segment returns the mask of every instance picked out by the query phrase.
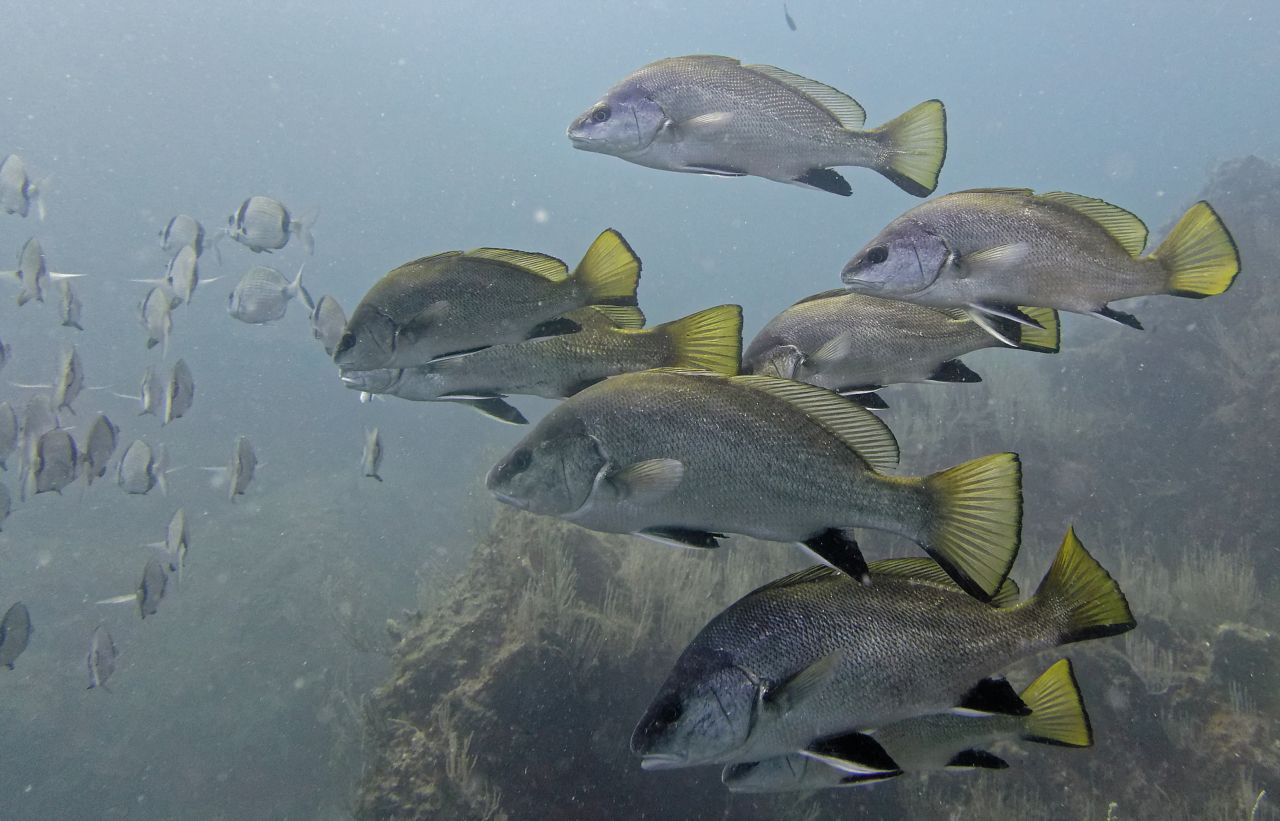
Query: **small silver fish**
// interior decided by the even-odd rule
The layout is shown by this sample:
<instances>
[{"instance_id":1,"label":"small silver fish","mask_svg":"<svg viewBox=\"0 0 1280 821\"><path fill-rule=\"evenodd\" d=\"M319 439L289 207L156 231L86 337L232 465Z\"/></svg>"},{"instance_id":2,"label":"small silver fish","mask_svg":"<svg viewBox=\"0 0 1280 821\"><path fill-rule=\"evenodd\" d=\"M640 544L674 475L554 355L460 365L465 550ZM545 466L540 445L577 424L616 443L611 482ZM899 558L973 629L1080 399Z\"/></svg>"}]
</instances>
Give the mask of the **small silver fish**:
<instances>
[{"instance_id":1,"label":"small silver fish","mask_svg":"<svg viewBox=\"0 0 1280 821\"><path fill-rule=\"evenodd\" d=\"M0 370L2 370L7 363L11 353L11 348L0 341Z\"/></svg>"},{"instance_id":2,"label":"small silver fish","mask_svg":"<svg viewBox=\"0 0 1280 821\"><path fill-rule=\"evenodd\" d=\"M254 196L245 200L233 215L229 216L226 232L233 239L255 252L268 252L281 249L294 237L302 241L308 253L314 253L314 241L310 230L315 217L295 219L280 201L264 196Z\"/></svg>"},{"instance_id":3,"label":"small silver fish","mask_svg":"<svg viewBox=\"0 0 1280 821\"><path fill-rule=\"evenodd\" d=\"M117 480L120 487L130 494L146 494L154 487L159 485L163 494L167 496L167 452L162 444L154 450L143 440L135 440L126 449L117 467Z\"/></svg>"},{"instance_id":4,"label":"small silver fish","mask_svg":"<svg viewBox=\"0 0 1280 821\"><path fill-rule=\"evenodd\" d=\"M261 324L280 319L284 316L290 300L298 296L309 312L314 310L315 306L309 294L302 285L302 269L300 268L292 284L276 269L263 266L255 266L244 274L228 298L228 312L232 317L249 324Z\"/></svg>"},{"instance_id":5,"label":"small silver fish","mask_svg":"<svg viewBox=\"0 0 1280 821\"><path fill-rule=\"evenodd\" d=\"M22 290L17 297L17 304L21 306L32 300L43 302L45 290L51 282L44 253L38 240L33 237L25 243L20 253L17 276L22 286Z\"/></svg>"},{"instance_id":6,"label":"small silver fish","mask_svg":"<svg viewBox=\"0 0 1280 821\"><path fill-rule=\"evenodd\" d=\"M29 493L34 493L36 481L35 465L39 440L46 433L58 428L58 419L49 399L41 393L31 397L24 408L22 419L20 437L20 499L25 501Z\"/></svg>"},{"instance_id":7,"label":"small silver fish","mask_svg":"<svg viewBox=\"0 0 1280 821\"><path fill-rule=\"evenodd\" d=\"M237 439L234 446L232 457L227 471L228 481L228 498L234 502L236 495L244 495L254 476L257 464L257 459L252 445L247 436L240 435Z\"/></svg>"},{"instance_id":8,"label":"small silver fish","mask_svg":"<svg viewBox=\"0 0 1280 821\"><path fill-rule=\"evenodd\" d=\"M72 405L83 388L84 380L83 368L76 349L74 345L64 353L54 388L53 402L55 411L65 409L74 412Z\"/></svg>"},{"instance_id":9,"label":"small silver fish","mask_svg":"<svg viewBox=\"0 0 1280 821\"><path fill-rule=\"evenodd\" d=\"M202 255L204 250L205 230L199 221L187 214L178 214L169 220L159 234L163 250L170 253L175 253L185 246L190 246L194 251L196 256Z\"/></svg>"},{"instance_id":10,"label":"small silver fish","mask_svg":"<svg viewBox=\"0 0 1280 821\"><path fill-rule=\"evenodd\" d=\"M12 498L7 486L0 484L0 525L8 517L12 509Z\"/></svg>"},{"instance_id":11,"label":"small silver fish","mask_svg":"<svg viewBox=\"0 0 1280 821\"><path fill-rule=\"evenodd\" d=\"M796 23L790 14L786 4L784 2L784 16L786 24L791 31L796 31L797 29Z\"/></svg>"},{"instance_id":12,"label":"small silver fish","mask_svg":"<svg viewBox=\"0 0 1280 821\"><path fill-rule=\"evenodd\" d=\"M136 594L140 615L142 619L157 612L159 604L163 600L167 587L167 577L163 565L153 557L145 564L143 576Z\"/></svg>"},{"instance_id":13,"label":"small silver fish","mask_svg":"<svg viewBox=\"0 0 1280 821\"><path fill-rule=\"evenodd\" d=\"M311 315L312 328L314 337L322 342L327 355L332 356L340 341L347 322L346 315L340 304L331 296L326 294L321 297Z\"/></svg>"},{"instance_id":14,"label":"small silver fish","mask_svg":"<svg viewBox=\"0 0 1280 821\"><path fill-rule=\"evenodd\" d=\"M190 245L183 245L168 264L164 279L174 295L185 303L189 303L200 281L196 248Z\"/></svg>"},{"instance_id":15,"label":"small silver fish","mask_svg":"<svg viewBox=\"0 0 1280 821\"><path fill-rule=\"evenodd\" d=\"M89 676L89 684L87 689L104 688L114 671L118 654L111 635L105 625L99 624L93 633L87 657L87 664Z\"/></svg>"},{"instance_id":16,"label":"small silver fish","mask_svg":"<svg viewBox=\"0 0 1280 821\"><path fill-rule=\"evenodd\" d=\"M139 307L140 323L148 335L146 345L149 350L158 344L162 344L162 353L167 354L168 341L172 331L172 319L173 297L165 288L158 286L150 290Z\"/></svg>"},{"instance_id":17,"label":"small silver fish","mask_svg":"<svg viewBox=\"0 0 1280 821\"><path fill-rule=\"evenodd\" d=\"M98 414L91 424L86 439L82 454L86 484L91 485L94 480L105 475L108 461L116 449L118 438L118 429L105 414Z\"/></svg>"},{"instance_id":18,"label":"small silver fish","mask_svg":"<svg viewBox=\"0 0 1280 821\"><path fill-rule=\"evenodd\" d=\"M78 450L74 439L67 430L57 429L44 433L38 441L32 471L34 477L35 493L54 492L60 493L77 478L80 461Z\"/></svg>"},{"instance_id":19,"label":"small silver fish","mask_svg":"<svg viewBox=\"0 0 1280 821\"><path fill-rule=\"evenodd\" d=\"M0 664L11 670L15 669L15 661L28 646L33 630L28 609L21 601L9 607L0 623Z\"/></svg>"},{"instance_id":20,"label":"small silver fish","mask_svg":"<svg viewBox=\"0 0 1280 821\"><path fill-rule=\"evenodd\" d=\"M59 282L60 296L60 314L62 326L75 328L80 331L84 330L81 320L82 312L82 304L72 288L70 282L64 280Z\"/></svg>"},{"instance_id":21,"label":"small silver fish","mask_svg":"<svg viewBox=\"0 0 1280 821\"><path fill-rule=\"evenodd\" d=\"M19 426L17 415L10 404L6 401L0 403L0 469L8 470L6 461L18 446Z\"/></svg>"},{"instance_id":22,"label":"small silver fish","mask_svg":"<svg viewBox=\"0 0 1280 821\"><path fill-rule=\"evenodd\" d=\"M163 424L167 424L183 416L190 408L193 402L195 386L193 377L189 368L183 359L179 359L174 365L165 393L165 407L163 419Z\"/></svg>"},{"instance_id":23,"label":"small silver fish","mask_svg":"<svg viewBox=\"0 0 1280 821\"><path fill-rule=\"evenodd\" d=\"M383 481L379 471L383 456L383 449L378 427L374 428L366 432L364 447L362 455L362 472L365 477L373 478L381 482Z\"/></svg>"},{"instance_id":24,"label":"small silver fish","mask_svg":"<svg viewBox=\"0 0 1280 821\"><path fill-rule=\"evenodd\" d=\"M172 517L166 532L165 548L169 558L168 564L170 571L176 573L178 585L181 586L189 547L189 537L184 509L179 508Z\"/></svg>"},{"instance_id":25,"label":"small silver fish","mask_svg":"<svg viewBox=\"0 0 1280 821\"><path fill-rule=\"evenodd\" d=\"M24 161L18 155L10 154L0 163L0 206L7 214L16 214L24 218L28 215L31 204L35 204L39 219L43 221L46 215L45 205L41 193L41 185L31 179L26 169Z\"/></svg>"}]
</instances>

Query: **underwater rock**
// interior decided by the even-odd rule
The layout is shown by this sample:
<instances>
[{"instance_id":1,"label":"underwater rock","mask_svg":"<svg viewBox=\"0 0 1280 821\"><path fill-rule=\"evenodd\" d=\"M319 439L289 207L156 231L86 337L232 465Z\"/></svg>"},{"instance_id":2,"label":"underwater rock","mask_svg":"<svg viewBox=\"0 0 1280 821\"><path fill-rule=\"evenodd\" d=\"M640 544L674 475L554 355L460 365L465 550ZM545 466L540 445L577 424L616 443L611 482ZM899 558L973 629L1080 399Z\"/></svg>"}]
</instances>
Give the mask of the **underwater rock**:
<instances>
[{"instance_id":1,"label":"underwater rock","mask_svg":"<svg viewBox=\"0 0 1280 821\"><path fill-rule=\"evenodd\" d=\"M1214 683L1225 690L1233 686L1240 688L1242 698L1247 699L1261 712L1280 717L1280 637L1273 633L1243 624L1225 624L1220 626L1212 642L1213 654L1211 673Z\"/></svg>"}]
</instances>

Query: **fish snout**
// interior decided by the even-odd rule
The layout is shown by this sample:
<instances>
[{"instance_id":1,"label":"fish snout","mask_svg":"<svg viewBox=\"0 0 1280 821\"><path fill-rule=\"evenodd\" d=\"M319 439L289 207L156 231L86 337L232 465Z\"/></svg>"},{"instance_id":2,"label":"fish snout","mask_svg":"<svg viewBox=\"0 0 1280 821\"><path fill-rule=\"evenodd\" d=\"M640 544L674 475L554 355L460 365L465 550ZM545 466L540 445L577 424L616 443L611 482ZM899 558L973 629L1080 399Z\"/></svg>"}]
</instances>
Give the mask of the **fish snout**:
<instances>
[{"instance_id":1,"label":"fish snout","mask_svg":"<svg viewBox=\"0 0 1280 821\"><path fill-rule=\"evenodd\" d=\"M642 757L641 764L642 769L647 770L658 770L680 768L685 762L685 757L673 754L650 754Z\"/></svg>"}]
</instances>

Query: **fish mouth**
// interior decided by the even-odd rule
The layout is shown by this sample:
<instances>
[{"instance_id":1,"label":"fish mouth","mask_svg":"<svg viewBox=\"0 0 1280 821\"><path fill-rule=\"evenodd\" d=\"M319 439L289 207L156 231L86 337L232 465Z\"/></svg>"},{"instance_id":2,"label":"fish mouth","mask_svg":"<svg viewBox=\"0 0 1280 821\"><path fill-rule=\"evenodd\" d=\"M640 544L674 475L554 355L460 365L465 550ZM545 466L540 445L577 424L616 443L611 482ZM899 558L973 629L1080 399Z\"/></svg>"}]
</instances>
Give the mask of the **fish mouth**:
<instances>
[{"instance_id":1,"label":"fish mouth","mask_svg":"<svg viewBox=\"0 0 1280 821\"><path fill-rule=\"evenodd\" d=\"M529 501L495 490L491 490L494 496L500 501L521 510L529 510Z\"/></svg>"},{"instance_id":2,"label":"fish mouth","mask_svg":"<svg viewBox=\"0 0 1280 821\"><path fill-rule=\"evenodd\" d=\"M642 769L647 770L657 770L678 768L684 765L686 761L686 757L682 755L654 753L642 756L641 765Z\"/></svg>"}]
</instances>

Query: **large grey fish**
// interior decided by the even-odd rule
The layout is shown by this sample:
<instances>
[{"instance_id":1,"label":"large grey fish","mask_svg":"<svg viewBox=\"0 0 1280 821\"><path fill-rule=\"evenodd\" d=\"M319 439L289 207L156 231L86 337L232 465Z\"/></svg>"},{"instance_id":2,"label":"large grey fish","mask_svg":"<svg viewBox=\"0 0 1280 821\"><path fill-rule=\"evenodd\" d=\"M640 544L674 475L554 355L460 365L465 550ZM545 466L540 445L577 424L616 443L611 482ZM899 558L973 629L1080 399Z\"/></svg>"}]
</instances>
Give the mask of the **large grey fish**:
<instances>
[{"instance_id":1,"label":"large grey fish","mask_svg":"<svg viewBox=\"0 0 1280 821\"><path fill-rule=\"evenodd\" d=\"M229 216L226 232L233 239L255 252L269 252L283 248L293 238L301 239L308 253L314 252L314 241L310 230L315 217L294 218L280 201L264 196L254 196L245 200L233 215Z\"/></svg>"},{"instance_id":2,"label":"large grey fish","mask_svg":"<svg viewBox=\"0 0 1280 821\"><path fill-rule=\"evenodd\" d=\"M665 367L735 375L738 370L741 342L741 307L724 304L650 329L620 329L605 321L589 326L584 315L597 312L590 307L569 315L585 327L578 332L508 345L495 346L462 356L440 359L415 368L344 372L342 378L349 388L419 401L452 399L465 402L501 398L510 393L555 398L568 397L591 385L618 374Z\"/></svg>"},{"instance_id":3,"label":"large grey fish","mask_svg":"<svg viewBox=\"0 0 1280 821\"><path fill-rule=\"evenodd\" d=\"M380 482L384 481L379 473L383 455L383 447L378 428L374 428L366 432L361 462L363 476L373 478Z\"/></svg>"},{"instance_id":4,"label":"large grey fish","mask_svg":"<svg viewBox=\"0 0 1280 821\"><path fill-rule=\"evenodd\" d=\"M0 402L0 469L8 470L7 460L18 446L19 426L17 415L8 401Z\"/></svg>"},{"instance_id":5,"label":"large grey fish","mask_svg":"<svg viewBox=\"0 0 1280 821\"><path fill-rule=\"evenodd\" d=\"M44 202L41 193L41 185L30 178L23 160L18 155L10 154L0 164L0 206L7 214L16 214L24 218L28 215L30 207L34 203L40 220L44 220L46 213Z\"/></svg>"},{"instance_id":6,"label":"large grey fish","mask_svg":"<svg viewBox=\"0 0 1280 821\"><path fill-rule=\"evenodd\" d=\"M922 204L895 219L846 264L840 276L849 290L938 307L961 307L997 337L1002 333L986 317L1005 316L1032 325L1015 306L1027 305L1097 315L1140 329L1141 325L1134 316L1110 308L1107 303L1139 296L1161 294L1200 298L1222 293L1231 285L1241 266L1233 238L1207 202L1193 204L1153 253L1141 255L1147 243L1147 227L1134 215L1102 200L1064 192L1037 194L1028 189L975 189L950 194Z\"/></svg>"},{"instance_id":7,"label":"large grey fish","mask_svg":"<svg viewBox=\"0 0 1280 821\"><path fill-rule=\"evenodd\" d=\"M78 297L75 293L69 281L64 280L59 282L60 296L60 317L62 326L75 328L80 331L84 330L81 320L82 316L82 305Z\"/></svg>"},{"instance_id":8,"label":"large grey fish","mask_svg":"<svg viewBox=\"0 0 1280 821\"><path fill-rule=\"evenodd\" d=\"M860 732L901 720L954 709L1024 711L1021 701L985 709L968 695L986 696L993 688L988 676L1022 658L1054 646L1127 632L1135 623L1121 589L1069 530L1056 558L1033 597L1012 607L992 607L937 579L936 568L923 575L909 565L893 573L879 573L868 587L821 565L785 577L748 594L712 620L687 647L633 733L631 747L649 769L761 760L800 751L867 777L893 776L900 767L886 763L884 749Z\"/></svg>"},{"instance_id":9,"label":"large grey fish","mask_svg":"<svg viewBox=\"0 0 1280 821\"><path fill-rule=\"evenodd\" d=\"M87 689L103 688L114 672L118 654L112 637L105 625L99 624L93 633L87 657L87 665L89 677L89 684Z\"/></svg>"},{"instance_id":10,"label":"large grey fish","mask_svg":"<svg viewBox=\"0 0 1280 821\"><path fill-rule=\"evenodd\" d=\"M597 531L639 534L694 547L714 547L725 532L800 544L856 578L866 577L866 563L848 528L863 527L896 533L916 542L943 565L966 590L986 601L1000 587L1017 553L1021 519L1021 473L1017 454L994 454L924 477L891 476L880 472L897 464L899 447L888 427L870 412L829 391L795 382L760 376L727 377L693 372L652 371L618 376L580 392L554 409L488 473L487 486L500 500L532 512L559 517Z\"/></svg>"},{"instance_id":11,"label":"large grey fish","mask_svg":"<svg viewBox=\"0 0 1280 821\"><path fill-rule=\"evenodd\" d=\"M1017 739L1071 747L1087 747L1092 745L1092 730L1069 660L1063 658L1040 674L1019 696L1029 711L1026 715L994 714L966 715L949 712L904 719L868 733L905 773L947 769L1006 768L1008 763L984 749L994 742ZM756 762L742 762L726 766L721 778L731 792L773 792L817 789L865 784L868 780L804 754L796 753Z\"/></svg>"},{"instance_id":12,"label":"large grey fish","mask_svg":"<svg viewBox=\"0 0 1280 821\"><path fill-rule=\"evenodd\" d=\"M139 307L140 322L147 334L146 348L150 349L162 343L162 353L167 354L168 341L172 331L172 319L173 295L164 287L156 286L149 291Z\"/></svg>"},{"instance_id":13,"label":"large grey fish","mask_svg":"<svg viewBox=\"0 0 1280 821\"><path fill-rule=\"evenodd\" d=\"M100 413L94 419L89 428L82 451L82 458L87 485L91 485L94 480L105 475L108 462L115 451L118 439L118 429L105 414Z\"/></svg>"},{"instance_id":14,"label":"large grey fish","mask_svg":"<svg viewBox=\"0 0 1280 821\"><path fill-rule=\"evenodd\" d=\"M66 408L74 413L72 405L83 389L84 381L83 367L76 348L73 344L63 355L54 387L53 404L55 412Z\"/></svg>"},{"instance_id":15,"label":"large grey fish","mask_svg":"<svg viewBox=\"0 0 1280 821\"><path fill-rule=\"evenodd\" d=\"M885 385L907 382L977 382L982 378L960 361L959 356L985 348L1005 346L961 311L952 311L853 293L840 289L809 296L771 319L750 344L744 356L743 371L803 381L843 393L871 391ZM1057 316L1053 309L1025 308L1026 314L1039 322L1040 327L1022 325L1002 317L996 320L1021 349L1049 353L1058 352L1060 334Z\"/></svg>"},{"instance_id":16,"label":"large grey fish","mask_svg":"<svg viewBox=\"0 0 1280 821\"><path fill-rule=\"evenodd\" d=\"M165 392L165 402L163 420L163 424L167 424L183 416L191 407L193 402L195 386L192 374L184 359L178 359L174 365Z\"/></svg>"},{"instance_id":17,"label":"large grey fish","mask_svg":"<svg viewBox=\"0 0 1280 821\"><path fill-rule=\"evenodd\" d=\"M37 442L31 469L35 493L37 494L51 491L59 493L77 478L80 464L80 457L76 443L68 430L56 429L44 433Z\"/></svg>"},{"instance_id":18,"label":"large grey fish","mask_svg":"<svg viewBox=\"0 0 1280 821\"><path fill-rule=\"evenodd\" d=\"M7 486L0 484L0 524L2 524L8 517L12 509L12 498Z\"/></svg>"},{"instance_id":19,"label":"large grey fish","mask_svg":"<svg viewBox=\"0 0 1280 821\"><path fill-rule=\"evenodd\" d=\"M602 305L615 312L618 323L639 328L644 320L634 308L641 263L621 235L609 228L596 238L571 276L562 261L542 254L491 248L448 252L410 262L386 274L369 290L351 316L333 358L339 366L353 370L413 367L444 355L579 329L577 324L562 318L566 313L588 305Z\"/></svg>"},{"instance_id":20,"label":"large grey fish","mask_svg":"<svg viewBox=\"0 0 1280 821\"><path fill-rule=\"evenodd\" d=\"M280 319L285 315L289 301L298 296L309 311L314 310L314 304L309 294L302 285L302 269L300 268L292 284L276 269L263 266L255 266L245 273L228 297L228 313L233 317L248 324L261 324Z\"/></svg>"},{"instance_id":21,"label":"large grey fish","mask_svg":"<svg viewBox=\"0 0 1280 821\"><path fill-rule=\"evenodd\" d=\"M179 508L171 519L166 532L165 549L168 556L168 564L170 571L177 573L177 583L181 588L189 546L189 537L184 509Z\"/></svg>"},{"instance_id":22,"label":"large grey fish","mask_svg":"<svg viewBox=\"0 0 1280 821\"><path fill-rule=\"evenodd\" d=\"M11 670L15 669L15 661L29 645L29 640L33 630L28 609L22 602L17 602L8 609L0 623L0 664Z\"/></svg>"},{"instance_id":23,"label":"large grey fish","mask_svg":"<svg viewBox=\"0 0 1280 821\"><path fill-rule=\"evenodd\" d=\"M833 167L860 166L873 169L912 195L925 197L935 189L946 151L945 109L939 100L927 100L879 128L864 130L866 113L857 101L830 86L769 65L743 65L738 59L711 55L692 55L655 61L624 78L570 124L567 133L575 148L612 155L651 168L723 176L751 175L849 196L852 187Z\"/></svg>"},{"instance_id":24,"label":"large grey fish","mask_svg":"<svg viewBox=\"0 0 1280 821\"><path fill-rule=\"evenodd\" d=\"M186 214L177 214L169 220L159 234L163 250L169 253L177 253L183 247L190 246L197 256L203 254L204 248L205 230L199 221Z\"/></svg>"},{"instance_id":25,"label":"large grey fish","mask_svg":"<svg viewBox=\"0 0 1280 821\"><path fill-rule=\"evenodd\" d=\"M253 447L247 436L242 435L237 437L230 463L227 469L228 493L228 499L234 502L236 495L244 495L255 474L257 463L257 458Z\"/></svg>"},{"instance_id":26,"label":"large grey fish","mask_svg":"<svg viewBox=\"0 0 1280 821\"><path fill-rule=\"evenodd\" d=\"M340 341L347 322L345 312L335 298L327 294L320 297L311 315L312 331L315 338L321 341L327 355L332 357Z\"/></svg>"},{"instance_id":27,"label":"large grey fish","mask_svg":"<svg viewBox=\"0 0 1280 821\"><path fill-rule=\"evenodd\" d=\"M167 451L162 444L153 450L144 440L135 440L126 448L117 468L117 482L128 494L145 494L158 485L165 496L168 492L167 481Z\"/></svg>"}]
</instances>

